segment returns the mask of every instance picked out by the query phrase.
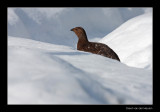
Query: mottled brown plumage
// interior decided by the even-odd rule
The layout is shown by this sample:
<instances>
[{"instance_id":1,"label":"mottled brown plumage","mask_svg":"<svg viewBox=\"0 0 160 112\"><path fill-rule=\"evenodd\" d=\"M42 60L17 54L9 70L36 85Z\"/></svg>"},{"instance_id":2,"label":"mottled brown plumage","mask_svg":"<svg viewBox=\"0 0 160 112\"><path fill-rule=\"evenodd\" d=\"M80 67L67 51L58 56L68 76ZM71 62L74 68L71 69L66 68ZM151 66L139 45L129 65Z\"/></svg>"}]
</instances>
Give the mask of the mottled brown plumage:
<instances>
[{"instance_id":1,"label":"mottled brown plumage","mask_svg":"<svg viewBox=\"0 0 160 112\"><path fill-rule=\"evenodd\" d=\"M77 34L78 39L77 50L88 52L95 53L93 54L97 54L110 58L115 59L119 61L120 61L120 60L117 54L108 46L104 44L96 42L89 42L87 38L87 36L85 30L81 27L76 27L70 30L74 32L75 32L76 36Z\"/></svg>"}]
</instances>

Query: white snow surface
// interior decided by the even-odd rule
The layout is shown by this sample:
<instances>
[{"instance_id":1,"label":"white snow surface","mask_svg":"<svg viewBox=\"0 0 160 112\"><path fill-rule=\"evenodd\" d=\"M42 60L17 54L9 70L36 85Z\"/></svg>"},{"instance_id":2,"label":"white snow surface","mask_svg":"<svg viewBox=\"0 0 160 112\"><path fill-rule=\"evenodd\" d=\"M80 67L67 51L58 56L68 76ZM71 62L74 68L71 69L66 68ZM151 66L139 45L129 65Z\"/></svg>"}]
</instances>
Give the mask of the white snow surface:
<instances>
[{"instance_id":1,"label":"white snow surface","mask_svg":"<svg viewBox=\"0 0 160 112\"><path fill-rule=\"evenodd\" d=\"M152 8L8 8L8 104L153 104L152 94L153 95L152 88L153 90L152 79ZM69 31L72 28L79 25L85 28L90 41L98 41L108 45L117 53L121 60L121 62L102 56L76 50L77 38L74 33Z\"/></svg>"},{"instance_id":2,"label":"white snow surface","mask_svg":"<svg viewBox=\"0 0 160 112\"><path fill-rule=\"evenodd\" d=\"M102 56L84 52L78 51L71 47L46 43L41 42L28 39L13 37L9 37L8 40L8 104L152 104L152 70L141 69L130 67L126 65L115 60L110 59Z\"/></svg>"},{"instance_id":3,"label":"white snow surface","mask_svg":"<svg viewBox=\"0 0 160 112\"><path fill-rule=\"evenodd\" d=\"M121 62L122 62L130 66L141 68L151 69L152 70L152 30L152 13L148 13L144 14L129 20L112 32L99 41L99 42L104 43L108 45L117 53L121 60Z\"/></svg>"}]
</instances>

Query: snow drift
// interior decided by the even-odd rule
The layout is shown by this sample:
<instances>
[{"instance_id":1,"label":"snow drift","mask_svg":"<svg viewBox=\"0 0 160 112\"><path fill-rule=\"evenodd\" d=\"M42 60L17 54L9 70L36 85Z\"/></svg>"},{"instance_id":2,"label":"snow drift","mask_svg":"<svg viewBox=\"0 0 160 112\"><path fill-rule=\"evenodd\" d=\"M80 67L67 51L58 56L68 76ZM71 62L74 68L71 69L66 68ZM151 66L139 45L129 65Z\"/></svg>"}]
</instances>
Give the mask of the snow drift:
<instances>
[{"instance_id":1,"label":"snow drift","mask_svg":"<svg viewBox=\"0 0 160 112\"><path fill-rule=\"evenodd\" d=\"M143 11L129 16L124 16L122 12L135 11L133 7L126 10L115 9L112 11L108 11L111 9L96 10L87 9L84 15L84 9L79 8L75 9L69 8L70 9L61 8L56 10L48 9L28 9L24 8L13 9L9 8L8 11L8 82L8 104L152 104L152 62L152 15L146 10L146 14L136 17L134 16L144 13ZM110 14L111 18L115 17L114 12L120 20L109 28L113 29L130 18L135 17L122 25L120 27L103 38L100 42L107 44L118 54L122 62L120 62L98 55L75 50L77 38L74 38L75 35L71 32L67 34L66 30L71 28L70 22L76 18L69 20L77 11L83 15L83 16L94 12L98 13L102 12L106 15ZM85 26L88 35L92 34L94 40L98 34L104 35L106 31L93 33L90 31L97 31L97 29L90 29ZM92 21L93 16L88 24L86 20L87 25L91 25L93 27L96 20ZM103 23L103 18L101 18L102 24L96 28L100 28ZM61 23L66 23L66 26L62 27ZM103 26L104 30L105 28L109 31L108 27ZM68 37L64 37L64 35L68 35ZM53 30L53 25L56 30ZM141 68L134 68L139 67Z\"/></svg>"},{"instance_id":2,"label":"snow drift","mask_svg":"<svg viewBox=\"0 0 160 112\"><path fill-rule=\"evenodd\" d=\"M122 62L130 66L137 67L141 68L152 69L152 13L147 13L134 18L130 20L129 20L118 28L99 41L108 45L116 51Z\"/></svg>"},{"instance_id":3,"label":"snow drift","mask_svg":"<svg viewBox=\"0 0 160 112\"><path fill-rule=\"evenodd\" d=\"M102 56L89 53L82 52L75 50L70 47L45 43L28 39L18 38L13 37L8 39L8 103L11 104L152 104L152 72L148 70L140 69L129 67L115 60L110 59Z\"/></svg>"}]
</instances>

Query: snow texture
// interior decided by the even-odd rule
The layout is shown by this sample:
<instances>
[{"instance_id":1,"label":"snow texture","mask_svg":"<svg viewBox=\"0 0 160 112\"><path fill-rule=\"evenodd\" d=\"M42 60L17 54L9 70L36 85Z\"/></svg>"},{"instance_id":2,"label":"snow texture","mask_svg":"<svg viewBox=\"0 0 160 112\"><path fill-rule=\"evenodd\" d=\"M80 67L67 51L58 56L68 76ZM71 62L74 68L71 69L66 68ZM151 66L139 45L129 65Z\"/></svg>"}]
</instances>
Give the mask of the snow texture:
<instances>
[{"instance_id":1,"label":"snow texture","mask_svg":"<svg viewBox=\"0 0 160 112\"><path fill-rule=\"evenodd\" d=\"M147 13L134 18L128 21L112 32L99 41L108 45L116 51L116 52L119 56L122 62L130 66L141 68L152 69L152 13Z\"/></svg>"},{"instance_id":2,"label":"snow texture","mask_svg":"<svg viewBox=\"0 0 160 112\"><path fill-rule=\"evenodd\" d=\"M153 90L152 79L152 9L146 8L77 8L12 8L8 8L8 104L153 104L152 94L153 96L152 88ZM88 39L99 41L108 45L116 52L122 61L121 62L98 55L75 50L77 39L73 33L69 31L72 26L81 25L81 23L76 23L75 18L78 19L79 14L83 15L84 19L79 17L79 21L87 25L84 25L88 32L93 38ZM95 15L99 13L99 18L102 14L104 18L95 19ZM99 38L98 34L106 36L103 38ZM107 22L113 18L113 23ZM96 21L101 21L102 23L97 24ZM121 24L122 24L119 28L115 29ZM109 33L111 30L115 30L113 32ZM72 20L74 24L70 24ZM108 20L104 17L110 18ZM105 24L105 18L107 23ZM138 15L141 16L134 17ZM122 23L128 21L123 24Z\"/></svg>"},{"instance_id":3,"label":"snow texture","mask_svg":"<svg viewBox=\"0 0 160 112\"><path fill-rule=\"evenodd\" d=\"M8 39L8 103L11 104L152 104L152 73L150 70L140 69L129 67L124 64L114 60L101 56L93 54L77 51L71 48L66 46L50 44L31 40L28 39L16 38L13 37Z\"/></svg>"}]
</instances>

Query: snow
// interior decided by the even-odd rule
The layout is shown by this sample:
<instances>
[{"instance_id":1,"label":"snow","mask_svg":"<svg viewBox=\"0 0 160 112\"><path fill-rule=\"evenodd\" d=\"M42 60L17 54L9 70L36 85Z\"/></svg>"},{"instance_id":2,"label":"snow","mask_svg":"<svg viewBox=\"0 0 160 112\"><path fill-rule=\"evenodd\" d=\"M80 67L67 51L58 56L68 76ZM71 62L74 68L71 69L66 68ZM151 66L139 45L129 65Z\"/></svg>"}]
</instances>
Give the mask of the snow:
<instances>
[{"instance_id":1,"label":"snow","mask_svg":"<svg viewBox=\"0 0 160 112\"><path fill-rule=\"evenodd\" d=\"M40 42L28 39L19 38L15 37L9 37L8 40L8 103L11 104L152 104L152 71L148 70L133 68L126 65L115 60L110 59L102 56L78 51L70 47Z\"/></svg>"},{"instance_id":2,"label":"snow","mask_svg":"<svg viewBox=\"0 0 160 112\"><path fill-rule=\"evenodd\" d=\"M15 22L17 22L19 18L18 17L15 13L14 10L13 10L9 8L8 11L9 15L8 13L8 21L10 25L13 25L17 23Z\"/></svg>"},{"instance_id":3,"label":"snow","mask_svg":"<svg viewBox=\"0 0 160 112\"><path fill-rule=\"evenodd\" d=\"M153 100L152 98L153 94L152 89L153 89L152 80L152 9L148 8L93 8L93 11L89 8L14 8L8 8L8 104L153 104ZM78 19L78 14L83 15L86 19L90 18L90 22L83 19L77 24L85 23L85 26L88 36L91 34L92 38L88 37L90 41L99 41L108 45L117 53L121 60L121 62L98 55L76 50L76 45L77 39L73 33L69 31L75 24L74 18ZM101 18L97 19L93 14L98 14ZM105 23L105 18L108 22L112 19L114 20L110 23ZM121 25L121 26L110 33L108 32ZM100 38L102 35L107 35L103 38ZM97 25L98 20L102 22ZM77 12L77 17L73 17ZM88 14L92 14L91 18ZM110 14L110 18L106 16ZM70 24L72 20L74 24Z\"/></svg>"},{"instance_id":4,"label":"snow","mask_svg":"<svg viewBox=\"0 0 160 112\"><path fill-rule=\"evenodd\" d=\"M130 66L141 68L152 69L152 13L147 13L145 14L144 14L129 20L118 28L109 34L99 41L108 45L116 51L116 52L119 56L122 62Z\"/></svg>"},{"instance_id":5,"label":"snow","mask_svg":"<svg viewBox=\"0 0 160 112\"><path fill-rule=\"evenodd\" d=\"M74 34L69 30L72 28L78 26L82 26L87 32L89 40L91 40L95 38L100 38L100 39L115 29L126 21L134 17L146 13L144 12L148 12L153 9L151 8L129 8L131 9L125 8L8 8L8 35L11 36L19 37L24 38L29 38L31 39L54 44L61 45L73 46L76 44L77 38L70 39Z\"/></svg>"}]
</instances>

